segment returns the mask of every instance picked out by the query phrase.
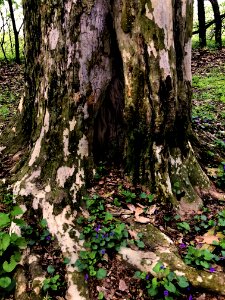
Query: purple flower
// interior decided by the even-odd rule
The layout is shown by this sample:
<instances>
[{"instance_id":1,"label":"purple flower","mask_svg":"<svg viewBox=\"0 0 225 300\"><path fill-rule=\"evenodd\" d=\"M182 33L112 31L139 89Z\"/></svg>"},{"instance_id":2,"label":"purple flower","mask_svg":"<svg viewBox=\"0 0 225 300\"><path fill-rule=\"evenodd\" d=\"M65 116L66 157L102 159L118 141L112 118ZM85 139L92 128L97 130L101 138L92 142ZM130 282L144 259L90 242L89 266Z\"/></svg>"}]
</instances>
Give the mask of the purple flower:
<instances>
[{"instance_id":1,"label":"purple flower","mask_svg":"<svg viewBox=\"0 0 225 300\"><path fill-rule=\"evenodd\" d=\"M100 253L103 255L107 252L105 251L107 250L103 249L99 251L101 252Z\"/></svg>"},{"instance_id":2,"label":"purple flower","mask_svg":"<svg viewBox=\"0 0 225 300\"><path fill-rule=\"evenodd\" d=\"M215 268L212 267L209 269L210 270L208 271L212 273L216 271Z\"/></svg>"},{"instance_id":3,"label":"purple flower","mask_svg":"<svg viewBox=\"0 0 225 300\"><path fill-rule=\"evenodd\" d=\"M99 234L96 234L96 238L100 237L99 236Z\"/></svg>"},{"instance_id":4,"label":"purple flower","mask_svg":"<svg viewBox=\"0 0 225 300\"><path fill-rule=\"evenodd\" d=\"M182 249L183 249L187 247L185 243L182 243L178 246Z\"/></svg>"},{"instance_id":5,"label":"purple flower","mask_svg":"<svg viewBox=\"0 0 225 300\"><path fill-rule=\"evenodd\" d=\"M149 275L148 273L146 276L146 280L148 280L150 276Z\"/></svg>"},{"instance_id":6,"label":"purple flower","mask_svg":"<svg viewBox=\"0 0 225 300\"><path fill-rule=\"evenodd\" d=\"M164 296L166 296L166 298L169 294L168 290L165 290L164 292Z\"/></svg>"},{"instance_id":7,"label":"purple flower","mask_svg":"<svg viewBox=\"0 0 225 300\"><path fill-rule=\"evenodd\" d=\"M98 224L96 228L94 230L97 232L99 232L101 227L99 224Z\"/></svg>"},{"instance_id":8,"label":"purple flower","mask_svg":"<svg viewBox=\"0 0 225 300\"><path fill-rule=\"evenodd\" d=\"M188 300L192 300L193 298L193 296L191 294L188 299Z\"/></svg>"},{"instance_id":9,"label":"purple flower","mask_svg":"<svg viewBox=\"0 0 225 300\"><path fill-rule=\"evenodd\" d=\"M86 275L84 277L85 281L88 281L88 276L89 278L88 274L84 274Z\"/></svg>"},{"instance_id":10,"label":"purple flower","mask_svg":"<svg viewBox=\"0 0 225 300\"><path fill-rule=\"evenodd\" d=\"M161 265L160 267L161 271L162 269L166 269L164 265Z\"/></svg>"},{"instance_id":11,"label":"purple flower","mask_svg":"<svg viewBox=\"0 0 225 300\"><path fill-rule=\"evenodd\" d=\"M113 236L114 234L114 232L112 232L111 231L110 236Z\"/></svg>"},{"instance_id":12,"label":"purple flower","mask_svg":"<svg viewBox=\"0 0 225 300\"><path fill-rule=\"evenodd\" d=\"M51 236L49 234L47 237L46 235L46 240L50 241L51 240Z\"/></svg>"},{"instance_id":13,"label":"purple flower","mask_svg":"<svg viewBox=\"0 0 225 300\"><path fill-rule=\"evenodd\" d=\"M223 165L223 168L225 172L225 165Z\"/></svg>"}]
</instances>

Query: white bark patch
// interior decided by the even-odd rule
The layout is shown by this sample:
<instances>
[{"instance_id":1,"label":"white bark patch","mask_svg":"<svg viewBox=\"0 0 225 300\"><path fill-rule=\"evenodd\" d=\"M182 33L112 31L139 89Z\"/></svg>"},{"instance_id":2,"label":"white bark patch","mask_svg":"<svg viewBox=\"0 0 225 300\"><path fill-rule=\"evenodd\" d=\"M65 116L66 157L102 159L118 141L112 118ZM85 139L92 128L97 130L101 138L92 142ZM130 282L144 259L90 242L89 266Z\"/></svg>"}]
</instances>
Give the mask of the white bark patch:
<instances>
[{"instance_id":1,"label":"white bark patch","mask_svg":"<svg viewBox=\"0 0 225 300\"><path fill-rule=\"evenodd\" d=\"M85 182L84 181L84 170L79 168L79 170L76 175L76 179L71 188L70 191L73 192L73 200L72 200L74 204L76 201L76 195L79 189L83 186Z\"/></svg>"},{"instance_id":2,"label":"white bark patch","mask_svg":"<svg viewBox=\"0 0 225 300\"><path fill-rule=\"evenodd\" d=\"M6 147L5 146L1 146L0 149L0 154Z\"/></svg>"},{"instance_id":3,"label":"white bark patch","mask_svg":"<svg viewBox=\"0 0 225 300\"><path fill-rule=\"evenodd\" d=\"M163 148L162 144L161 146L156 146L155 142L153 146L153 147L155 154L156 157L158 162L161 163L162 162L160 152L161 154L161 152Z\"/></svg>"},{"instance_id":4,"label":"white bark patch","mask_svg":"<svg viewBox=\"0 0 225 300\"><path fill-rule=\"evenodd\" d=\"M151 252L138 251L123 247L123 248L120 249L119 254L121 254L124 260L126 261L137 268L138 269L144 272L148 272L152 273L154 272L153 269L154 267L160 259L155 253Z\"/></svg>"},{"instance_id":5,"label":"white bark patch","mask_svg":"<svg viewBox=\"0 0 225 300\"><path fill-rule=\"evenodd\" d=\"M203 283L203 280L201 276L198 276L196 280L201 283L202 281Z\"/></svg>"},{"instance_id":6,"label":"white bark patch","mask_svg":"<svg viewBox=\"0 0 225 300\"><path fill-rule=\"evenodd\" d=\"M57 175L56 180L60 187L64 187L64 185L67 179L73 175L75 168L74 166L70 168L71 167L64 166L62 167L60 167L57 171Z\"/></svg>"},{"instance_id":7,"label":"white bark patch","mask_svg":"<svg viewBox=\"0 0 225 300\"><path fill-rule=\"evenodd\" d=\"M150 41L148 45L148 53L150 58L152 54L153 54L155 58L157 57L157 53L156 49L154 45L154 42L152 41Z\"/></svg>"},{"instance_id":8,"label":"white bark patch","mask_svg":"<svg viewBox=\"0 0 225 300\"><path fill-rule=\"evenodd\" d=\"M76 121L74 116L73 118L70 122L69 120L69 125L70 131L73 131L75 129Z\"/></svg>"},{"instance_id":9,"label":"white bark patch","mask_svg":"<svg viewBox=\"0 0 225 300\"><path fill-rule=\"evenodd\" d=\"M167 189L170 195L171 194L172 195L173 194L172 189L171 181L169 175L167 175L166 182Z\"/></svg>"},{"instance_id":10,"label":"white bark patch","mask_svg":"<svg viewBox=\"0 0 225 300\"><path fill-rule=\"evenodd\" d=\"M51 186L49 185L48 184L45 188L45 192L47 193L51 192Z\"/></svg>"},{"instance_id":11,"label":"white bark patch","mask_svg":"<svg viewBox=\"0 0 225 300\"><path fill-rule=\"evenodd\" d=\"M80 66L79 72L80 88L82 94L86 94L87 85L91 82L93 92L96 96L95 102L97 100L97 96L103 88L107 86L111 78L111 74L110 59L102 54L100 60L99 58L98 64L92 66L91 73L89 66L93 56L99 51L103 45L104 41L103 35L105 30L106 19L109 11L109 4L108 0L97 0L92 8L90 13L81 15L80 24L80 39L77 45L77 59L79 60Z\"/></svg>"},{"instance_id":12,"label":"white bark patch","mask_svg":"<svg viewBox=\"0 0 225 300\"><path fill-rule=\"evenodd\" d=\"M30 161L29 161L28 165L31 166L33 165L35 161L39 156L41 148L41 143L43 138L46 132L47 133L49 129L49 113L47 109L46 110L44 121L43 127L42 127L40 135L38 139L35 144L33 151L31 155Z\"/></svg>"},{"instance_id":13,"label":"white bark patch","mask_svg":"<svg viewBox=\"0 0 225 300\"><path fill-rule=\"evenodd\" d=\"M192 78L191 65L191 37L185 45L185 49L184 47L185 52L184 59L184 79L191 82Z\"/></svg>"},{"instance_id":14,"label":"white bark patch","mask_svg":"<svg viewBox=\"0 0 225 300\"><path fill-rule=\"evenodd\" d=\"M178 276L185 276L187 275L183 272L176 270L173 272Z\"/></svg>"},{"instance_id":15,"label":"white bark patch","mask_svg":"<svg viewBox=\"0 0 225 300\"><path fill-rule=\"evenodd\" d=\"M22 96L19 103L18 108L19 112L21 113L23 108L24 96Z\"/></svg>"},{"instance_id":16,"label":"white bark patch","mask_svg":"<svg viewBox=\"0 0 225 300\"><path fill-rule=\"evenodd\" d=\"M145 5L146 15L146 17L151 20L153 20L153 16L148 7L147 2Z\"/></svg>"},{"instance_id":17,"label":"white bark patch","mask_svg":"<svg viewBox=\"0 0 225 300\"><path fill-rule=\"evenodd\" d=\"M160 58L159 65L160 63L160 68L163 69L164 73L164 78L166 79L167 76L171 76L170 65L168 53L168 51L164 49L162 50L160 50L159 54Z\"/></svg>"},{"instance_id":18,"label":"white bark patch","mask_svg":"<svg viewBox=\"0 0 225 300\"><path fill-rule=\"evenodd\" d=\"M50 50L54 50L56 48L59 38L59 32L57 28L51 28L49 34L49 46Z\"/></svg>"},{"instance_id":19,"label":"white bark patch","mask_svg":"<svg viewBox=\"0 0 225 300\"><path fill-rule=\"evenodd\" d=\"M187 8L186 4L187 2L186 1L182 1L182 17L185 18L186 16L186 8Z\"/></svg>"},{"instance_id":20,"label":"white bark patch","mask_svg":"<svg viewBox=\"0 0 225 300\"><path fill-rule=\"evenodd\" d=\"M79 142L78 147L78 153L77 151L78 156L80 156L82 160L85 156L88 156L88 143L87 139L85 135L83 135L83 136Z\"/></svg>"},{"instance_id":21,"label":"white bark patch","mask_svg":"<svg viewBox=\"0 0 225 300\"><path fill-rule=\"evenodd\" d=\"M31 264L34 262L37 262L39 260L37 256L33 255L29 255L28 258L28 263Z\"/></svg>"},{"instance_id":22,"label":"white bark patch","mask_svg":"<svg viewBox=\"0 0 225 300\"><path fill-rule=\"evenodd\" d=\"M63 144L64 158L66 162L69 155L70 155L69 148L69 130L67 127L63 132Z\"/></svg>"},{"instance_id":23,"label":"white bark patch","mask_svg":"<svg viewBox=\"0 0 225 300\"><path fill-rule=\"evenodd\" d=\"M151 2L153 9L153 14L155 22L158 26L164 30L165 38L164 40L165 46L168 50L172 45L173 47L173 9L172 0L166 0L162 1L156 0L152 0Z\"/></svg>"}]
</instances>

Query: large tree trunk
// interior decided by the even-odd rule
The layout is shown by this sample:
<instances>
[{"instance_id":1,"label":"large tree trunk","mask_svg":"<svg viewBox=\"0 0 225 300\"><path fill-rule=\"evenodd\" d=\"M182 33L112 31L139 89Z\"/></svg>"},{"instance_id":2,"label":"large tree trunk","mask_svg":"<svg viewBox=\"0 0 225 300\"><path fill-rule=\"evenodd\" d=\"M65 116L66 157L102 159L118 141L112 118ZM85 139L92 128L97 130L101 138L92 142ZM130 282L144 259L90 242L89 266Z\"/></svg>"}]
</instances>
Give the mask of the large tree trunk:
<instances>
[{"instance_id":1,"label":"large tree trunk","mask_svg":"<svg viewBox=\"0 0 225 300\"><path fill-rule=\"evenodd\" d=\"M199 37L199 44L200 48L202 48L206 47L206 28L205 13L204 0L198 0L198 15L199 31L198 29Z\"/></svg>"},{"instance_id":2,"label":"large tree trunk","mask_svg":"<svg viewBox=\"0 0 225 300\"><path fill-rule=\"evenodd\" d=\"M70 256L72 264L77 258L75 250L80 248L72 237L77 235L73 224L82 191L91 181L96 165L101 159L111 164L122 166L133 182L147 185L151 191L157 194L160 201L169 201L182 208L196 209L202 201L195 190L207 188L209 183L196 160L189 139L191 133L191 59L192 1L153 0L149 1L117 0L91 0L87 1L71 0L42 1L32 0L24 0L25 56L26 60L25 87L25 95L19 106L21 121L16 133L20 140L29 145L30 151L28 157L15 176L14 193L23 196L24 205L36 209L40 208L51 232L56 236L65 255ZM83 299L78 289L71 284L78 281L78 276L68 268L68 276L71 287L68 292L68 299ZM179 195L176 193L179 185Z\"/></svg>"},{"instance_id":3,"label":"large tree trunk","mask_svg":"<svg viewBox=\"0 0 225 300\"><path fill-rule=\"evenodd\" d=\"M213 9L215 22L215 43L217 48L220 49L222 48L222 41L221 37L222 23L220 14L220 10L219 5L217 0L209 0L211 3Z\"/></svg>"}]
</instances>

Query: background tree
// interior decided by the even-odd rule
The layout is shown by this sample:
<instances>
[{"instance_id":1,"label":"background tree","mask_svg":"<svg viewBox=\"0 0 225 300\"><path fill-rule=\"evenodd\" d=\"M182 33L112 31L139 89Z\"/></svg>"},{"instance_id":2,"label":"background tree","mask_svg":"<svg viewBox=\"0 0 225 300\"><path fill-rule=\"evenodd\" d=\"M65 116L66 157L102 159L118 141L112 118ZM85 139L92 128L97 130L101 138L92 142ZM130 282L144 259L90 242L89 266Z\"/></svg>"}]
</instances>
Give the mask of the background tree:
<instances>
[{"instance_id":1,"label":"background tree","mask_svg":"<svg viewBox=\"0 0 225 300\"><path fill-rule=\"evenodd\" d=\"M20 63L20 53L19 48L20 50L19 43L19 31L17 29L15 17L14 12L13 5L13 1L11 0L7 0L9 7L10 15L12 23L13 31L15 42L15 61L18 63Z\"/></svg>"},{"instance_id":2,"label":"background tree","mask_svg":"<svg viewBox=\"0 0 225 300\"><path fill-rule=\"evenodd\" d=\"M219 5L217 0L208 0L211 2L213 10L215 23L215 42L218 49L221 49L222 47L222 41L221 37L222 27L222 22L221 18Z\"/></svg>"},{"instance_id":3,"label":"background tree","mask_svg":"<svg viewBox=\"0 0 225 300\"><path fill-rule=\"evenodd\" d=\"M198 7L198 21L199 27L198 31L199 37L199 46L202 48L206 47L206 26L205 15L205 11L204 0L199 0L197 1Z\"/></svg>"}]
</instances>

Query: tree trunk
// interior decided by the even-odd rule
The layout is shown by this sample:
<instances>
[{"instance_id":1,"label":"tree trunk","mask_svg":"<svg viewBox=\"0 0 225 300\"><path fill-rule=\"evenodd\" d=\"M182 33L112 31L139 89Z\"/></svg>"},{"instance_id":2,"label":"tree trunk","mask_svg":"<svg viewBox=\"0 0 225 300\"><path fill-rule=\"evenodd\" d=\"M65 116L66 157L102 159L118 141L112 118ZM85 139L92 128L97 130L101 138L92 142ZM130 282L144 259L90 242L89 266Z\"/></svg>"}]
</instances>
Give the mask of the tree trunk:
<instances>
[{"instance_id":1,"label":"tree trunk","mask_svg":"<svg viewBox=\"0 0 225 300\"><path fill-rule=\"evenodd\" d=\"M221 37L222 23L220 13L219 5L217 0L210 0L213 10L214 14L215 24L215 43L217 48L220 49L222 48L222 41Z\"/></svg>"},{"instance_id":2,"label":"tree trunk","mask_svg":"<svg viewBox=\"0 0 225 300\"><path fill-rule=\"evenodd\" d=\"M19 34L16 27L16 23L14 13L13 7L13 3L12 0L7 0L9 5L10 15L12 23L14 36L15 40L15 61L18 63L20 63L20 59L19 46Z\"/></svg>"},{"instance_id":3,"label":"tree trunk","mask_svg":"<svg viewBox=\"0 0 225 300\"><path fill-rule=\"evenodd\" d=\"M195 158L189 139L192 133L191 128L191 43L192 21L192 1L153 0L149 1L119 0L112 1L106 0L66 0L44 1L24 0L25 56L25 95L19 106L22 121L16 132L18 138L29 146L30 152L24 164L20 164L14 178L14 194L23 196L23 204L36 210L40 208L51 232L56 236L64 254L71 257L71 264L75 261L80 247L72 237L78 235L74 227L74 221L82 192L91 182L96 166L101 159L112 165L119 165L134 183L141 183L157 194L159 201L169 201L183 209L197 209L202 201L195 190L207 188L209 183ZM72 284L81 280L75 272L69 268L68 275L70 286L67 299L84 299L78 287Z\"/></svg>"},{"instance_id":4,"label":"tree trunk","mask_svg":"<svg viewBox=\"0 0 225 300\"><path fill-rule=\"evenodd\" d=\"M206 27L205 22L206 24L205 17L205 13L204 0L198 0L198 13L199 33L199 44L200 48L202 48L206 47Z\"/></svg>"}]
</instances>

